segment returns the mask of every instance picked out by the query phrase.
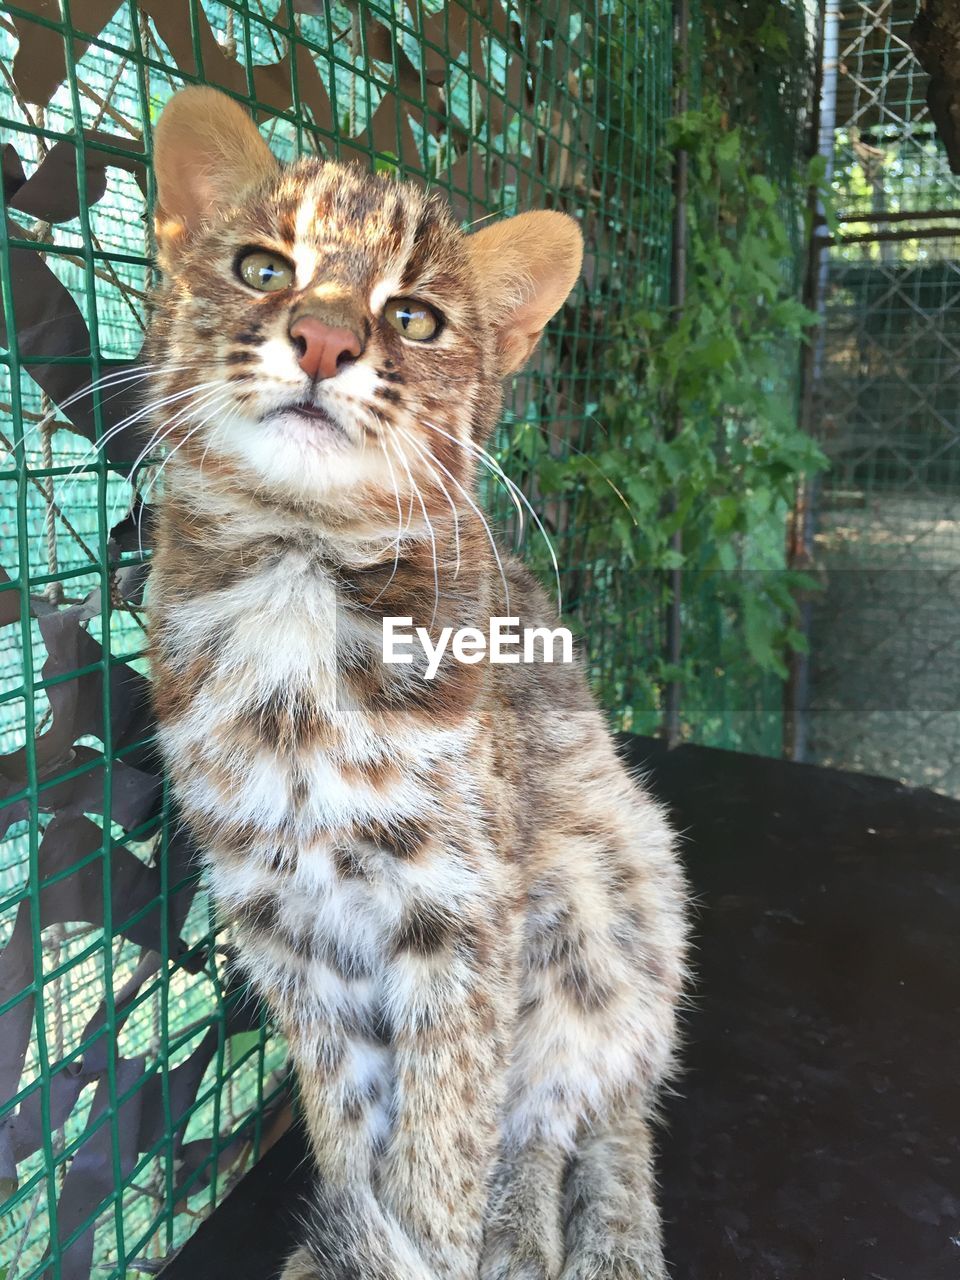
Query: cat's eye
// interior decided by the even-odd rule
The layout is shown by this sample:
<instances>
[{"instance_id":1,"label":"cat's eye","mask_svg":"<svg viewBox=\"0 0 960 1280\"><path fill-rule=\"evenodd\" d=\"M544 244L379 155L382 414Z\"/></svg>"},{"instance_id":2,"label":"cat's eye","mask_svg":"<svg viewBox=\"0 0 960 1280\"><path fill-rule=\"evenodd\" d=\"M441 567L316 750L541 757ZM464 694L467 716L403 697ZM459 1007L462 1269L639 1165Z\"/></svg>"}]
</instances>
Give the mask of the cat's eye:
<instances>
[{"instance_id":1,"label":"cat's eye","mask_svg":"<svg viewBox=\"0 0 960 1280\"><path fill-rule=\"evenodd\" d=\"M280 256L265 250L254 250L242 254L238 259L236 267L240 279L251 288L261 292L272 292L289 288L294 282L294 269L290 263Z\"/></svg>"},{"instance_id":2,"label":"cat's eye","mask_svg":"<svg viewBox=\"0 0 960 1280\"><path fill-rule=\"evenodd\" d=\"M426 341L436 336L441 326L441 317L432 307L415 299L397 298L387 302L383 314L388 323L403 336L414 341Z\"/></svg>"}]
</instances>

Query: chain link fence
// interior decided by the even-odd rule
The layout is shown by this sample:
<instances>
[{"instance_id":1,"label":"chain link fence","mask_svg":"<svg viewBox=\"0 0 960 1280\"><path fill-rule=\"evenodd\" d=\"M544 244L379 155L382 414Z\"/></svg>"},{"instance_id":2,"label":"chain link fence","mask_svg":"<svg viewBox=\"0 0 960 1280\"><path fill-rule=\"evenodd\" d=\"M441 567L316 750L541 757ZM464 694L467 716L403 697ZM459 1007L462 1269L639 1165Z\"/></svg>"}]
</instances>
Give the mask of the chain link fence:
<instances>
[{"instance_id":1,"label":"chain link fence","mask_svg":"<svg viewBox=\"0 0 960 1280\"><path fill-rule=\"evenodd\" d=\"M909 45L916 6L896 0L878 5L843 1L826 7L822 108L825 114L822 150L832 169L838 216L835 234L820 234L820 303L823 319L813 383L813 428L831 460L814 502L814 556L825 588L813 604L806 754L815 761L883 774L960 796L960 323L960 180L950 172L926 101L928 82Z\"/></svg>"}]
</instances>

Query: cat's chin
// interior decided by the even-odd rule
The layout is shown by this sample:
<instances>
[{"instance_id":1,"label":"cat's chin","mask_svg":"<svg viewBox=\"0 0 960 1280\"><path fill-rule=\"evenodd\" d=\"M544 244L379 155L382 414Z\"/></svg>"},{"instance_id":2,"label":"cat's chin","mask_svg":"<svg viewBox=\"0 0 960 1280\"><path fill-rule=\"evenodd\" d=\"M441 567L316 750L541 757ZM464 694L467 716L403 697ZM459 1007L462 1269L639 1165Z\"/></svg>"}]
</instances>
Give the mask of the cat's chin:
<instances>
[{"instance_id":1,"label":"cat's chin","mask_svg":"<svg viewBox=\"0 0 960 1280\"><path fill-rule=\"evenodd\" d=\"M216 442L217 452L242 469L261 496L274 492L281 498L307 502L344 498L365 484L383 485L389 482L380 450L362 448L353 438L351 429L323 411L305 412L298 406L284 405L256 418L245 416L231 420L229 429Z\"/></svg>"},{"instance_id":2,"label":"cat's chin","mask_svg":"<svg viewBox=\"0 0 960 1280\"><path fill-rule=\"evenodd\" d=\"M343 426L322 408L304 403L295 403L272 411L261 419L264 425L274 430L284 439L302 448L326 450L350 445L351 441Z\"/></svg>"}]
</instances>

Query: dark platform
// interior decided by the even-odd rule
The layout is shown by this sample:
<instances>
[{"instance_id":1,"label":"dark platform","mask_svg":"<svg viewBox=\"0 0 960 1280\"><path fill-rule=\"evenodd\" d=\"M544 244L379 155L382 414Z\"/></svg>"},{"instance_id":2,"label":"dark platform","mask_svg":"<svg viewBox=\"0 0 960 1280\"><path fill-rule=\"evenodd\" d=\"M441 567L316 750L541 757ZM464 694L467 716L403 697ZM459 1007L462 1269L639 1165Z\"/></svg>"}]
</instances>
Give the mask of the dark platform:
<instances>
[{"instance_id":1,"label":"dark platform","mask_svg":"<svg viewBox=\"0 0 960 1280\"><path fill-rule=\"evenodd\" d=\"M685 836L684 855L699 902L696 1006L687 1019L687 1047L680 1096L669 1101L660 1163L672 1280L956 1280L960 1277L960 803L877 779L692 747L668 753L654 741L633 739L627 745L630 760L649 767L651 788L668 803ZM169 1280L271 1280L293 1236L293 1213L310 1176L299 1133L289 1133L248 1175L162 1274Z\"/></svg>"}]
</instances>

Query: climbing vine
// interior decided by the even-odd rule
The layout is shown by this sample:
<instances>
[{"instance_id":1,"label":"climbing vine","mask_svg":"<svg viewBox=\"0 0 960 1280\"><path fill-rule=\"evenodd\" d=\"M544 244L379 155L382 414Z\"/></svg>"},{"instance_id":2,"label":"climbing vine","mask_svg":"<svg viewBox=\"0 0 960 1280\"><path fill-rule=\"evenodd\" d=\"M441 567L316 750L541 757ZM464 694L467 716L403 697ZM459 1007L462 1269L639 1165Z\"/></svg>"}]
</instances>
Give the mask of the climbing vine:
<instances>
[{"instance_id":1,"label":"climbing vine","mask_svg":"<svg viewBox=\"0 0 960 1280\"><path fill-rule=\"evenodd\" d=\"M512 448L518 461L536 475L542 495L574 498L589 511L583 546L584 560L617 559L620 574L651 574L650 607L659 611L669 590L667 571L682 568L687 617L700 629L709 618L710 643L689 645L680 669L668 667L659 652L652 653L633 695L631 724L652 728L666 679L679 679L684 687L684 711L703 741L723 683L740 699L753 697L759 680L786 676L786 656L806 643L796 625L798 593L813 586L809 579L785 568L785 520L799 481L826 463L816 443L798 427L795 392L800 349L817 317L797 300L798 193L822 179L819 164L797 174L790 198L760 168L755 134L732 123L724 103L711 94L696 109L670 120L662 158L664 181L679 148L687 152L689 169L686 299L677 313L644 290L620 302L606 332L606 365L596 413L603 427L588 450L559 456L531 424L514 432ZM636 620L627 616L597 617L594 596L588 624L621 629ZM610 592L598 605L609 613L637 594Z\"/></svg>"}]
</instances>

